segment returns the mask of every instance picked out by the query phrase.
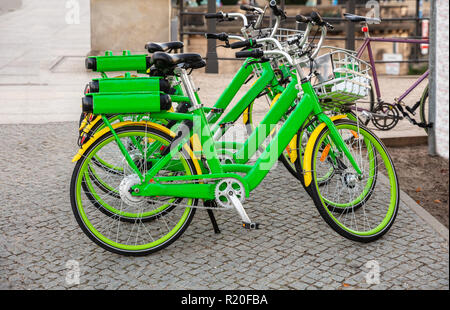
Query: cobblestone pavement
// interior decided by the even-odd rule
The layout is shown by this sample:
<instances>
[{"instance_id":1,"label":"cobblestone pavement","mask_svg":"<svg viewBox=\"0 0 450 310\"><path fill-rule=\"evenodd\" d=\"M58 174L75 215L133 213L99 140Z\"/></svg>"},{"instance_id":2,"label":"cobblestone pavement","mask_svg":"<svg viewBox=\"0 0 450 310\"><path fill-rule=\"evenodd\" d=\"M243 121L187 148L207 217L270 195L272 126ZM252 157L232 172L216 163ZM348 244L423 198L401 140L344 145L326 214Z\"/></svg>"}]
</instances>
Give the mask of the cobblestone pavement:
<instances>
[{"instance_id":1,"label":"cobblestone pavement","mask_svg":"<svg viewBox=\"0 0 450 310\"><path fill-rule=\"evenodd\" d=\"M0 289L58 289L62 288L97 289L342 289L449 289L448 244L402 202L396 222L388 234L378 241L368 244L354 243L339 236L327 226L302 188L285 170L281 164L273 170L245 204L252 219L262 224L262 230L246 231L240 227L240 220L233 211L216 214L222 233L214 234L206 212L199 210L190 226L181 238L164 250L145 257L124 257L104 251L89 240L74 221L69 200L69 182L73 167L71 158L75 152L76 122L40 125L0 125L4 147L0 149L0 285ZM67 269L65 264L70 260L79 261L81 282L77 285L66 284ZM374 259L380 267L380 285L369 285L364 278L370 270L367 263Z\"/></svg>"}]
</instances>

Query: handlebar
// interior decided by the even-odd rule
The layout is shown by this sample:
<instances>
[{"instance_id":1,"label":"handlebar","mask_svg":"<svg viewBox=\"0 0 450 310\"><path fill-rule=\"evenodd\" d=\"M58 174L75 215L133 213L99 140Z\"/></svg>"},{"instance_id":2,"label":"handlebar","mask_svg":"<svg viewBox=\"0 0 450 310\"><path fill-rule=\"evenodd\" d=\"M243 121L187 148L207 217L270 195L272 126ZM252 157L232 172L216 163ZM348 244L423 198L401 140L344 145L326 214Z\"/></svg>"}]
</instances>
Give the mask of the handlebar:
<instances>
[{"instance_id":1,"label":"handlebar","mask_svg":"<svg viewBox=\"0 0 450 310\"><path fill-rule=\"evenodd\" d=\"M206 35L205 35L207 39L217 39L221 41L227 41L229 38L228 34L227 34L224 32L220 33L206 33Z\"/></svg>"},{"instance_id":2,"label":"handlebar","mask_svg":"<svg viewBox=\"0 0 450 310\"><path fill-rule=\"evenodd\" d=\"M320 14L315 11L312 11L310 15L311 20L317 25L320 26L324 26L325 24L325 23L322 18Z\"/></svg>"},{"instance_id":3,"label":"handlebar","mask_svg":"<svg viewBox=\"0 0 450 310\"><path fill-rule=\"evenodd\" d=\"M244 27L248 27L248 22L247 18L244 14L238 13L226 13L227 17L234 18L238 18L242 19L244 26Z\"/></svg>"},{"instance_id":4,"label":"handlebar","mask_svg":"<svg viewBox=\"0 0 450 310\"><path fill-rule=\"evenodd\" d=\"M300 14L297 14L295 18L298 23L310 23L312 21L311 18Z\"/></svg>"},{"instance_id":5,"label":"handlebar","mask_svg":"<svg viewBox=\"0 0 450 310\"><path fill-rule=\"evenodd\" d=\"M272 10L273 14L276 16L278 16L284 19L288 18L287 17L284 11L280 9L277 5L276 1L275 0L271 0L269 4L269 6Z\"/></svg>"},{"instance_id":6,"label":"handlebar","mask_svg":"<svg viewBox=\"0 0 450 310\"><path fill-rule=\"evenodd\" d=\"M334 29L334 26L333 26L329 23L323 20L323 19L319 13L314 11L308 16L310 17L304 16L300 14L296 16L296 21L299 23L306 23L310 24L313 23L321 27L326 27L331 30Z\"/></svg>"},{"instance_id":7,"label":"handlebar","mask_svg":"<svg viewBox=\"0 0 450 310\"><path fill-rule=\"evenodd\" d=\"M251 12L258 13L260 14L265 12L261 9L257 7L246 4L241 4L240 9L246 11Z\"/></svg>"},{"instance_id":8,"label":"handlebar","mask_svg":"<svg viewBox=\"0 0 450 310\"><path fill-rule=\"evenodd\" d=\"M245 27L248 27L248 22L247 18L244 14L238 13L224 13L220 11L221 12L213 13L205 13L205 19L218 19L224 21L232 21L238 18L242 19Z\"/></svg>"},{"instance_id":9,"label":"handlebar","mask_svg":"<svg viewBox=\"0 0 450 310\"><path fill-rule=\"evenodd\" d=\"M239 42L235 42L231 44L230 43L230 47L233 49L242 48L248 48L256 46L256 40L252 39L248 39L248 40L241 41Z\"/></svg>"},{"instance_id":10,"label":"handlebar","mask_svg":"<svg viewBox=\"0 0 450 310\"><path fill-rule=\"evenodd\" d=\"M247 18L244 14L238 13L224 13L220 11L216 13L205 13L205 19L217 19L221 21L229 21L234 20L239 17L243 22L245 28L248 28L249 26ZM281 19L287 19L285 12L278 7L275 0L271 0L269 6L275 15L276 21L273 30L270 37L273 37L278 29ZM239 7L243 10L249 12L253 12L259 15L257 21L252 25L254 29L258 29L262 23L265 11L265 8L264 10L260 8L249 5L244 4ZM249 36L244 33L244 38Z\"/></svg>"},{"instance_id":11,"label":"handlebar","mask_svg":"<svg viewBox=\"0 0 450 310\"><path fill-rule=\"evenodd\" d=\"M221 19L225 18L225 16L223 12L219 12L215 13L206 13L205 15L205 19Z\"/></svg>"},{"instance_id":12,"label":"handlebar","mask_svg":"<svg viewBox=\"0 0 450 310\"><path fill-rule=\"evenodd\" d=\"M236 57L239 58L246 58L250 57L255 58L262 58L267 55L281 56L282 57L292 66L295 68L298 80L298 81L302 81L305 77L304 73L299 64L294 62L292 58L287 52L279 50L269 50L263 51L259 49L255 49L251 51L241 51L236 53Z\"/></svg>"},{"instance_id":13,"label":"handlebar","mask_svg":"<svg viewBox=\"0 0 450 310\"><path fill-rule=\"evenodd\" d=\"M266 10L261 9L261 8L245 4L240 5L240 9L245 11L248 12L254 13L258 15L259 15L256 21L253 25L254 29L258 29L262 23L265 11Z\"/></svg>"},{"instance_id":14,"label":"handlebar","mask_svg":"<svg viewBox=\"0 0 450 310\"><path fill-rule=\"evenodd\" d=\"M232 43L232 48L255 48L250 51L241 51L236 53L236 57L241 58L264 58L264 56L271 56L282 57L295 69L299 81L303 80L306 76L300 66L300 62L303 56L306 52L309 53L309 59L313 59L316 58L324 42L327 33L327 29L333 29L333 26L323 20L319 13L313 12L310 16L296 15L296 21L298 22L307 23L307 27L300 40L295 43L302 48L307 43L309 34L312 28L316 25L320 27L321 35L319 42L314 45L310 44L308 47L302 55L297 55L298 51L294 49L285 50L278 40L277 40L272 37L257 39L248 39L241 42ZM270 50L254 49L264 43L271 43L266 47L273 48ZM273 0L269 3L272 10L276 1ZM295 53L296 56L295 60L292 58L291 53ZM278 21L280 20L282 15L276 15ZM275 24L275 28L277 28L277 24Z\"/></svg>"},{"instance_id":15,"label":"handlebar","mask_svg":"<svg viewBox=\"0 0 450 310\"><path fill-rule=\"evenodd\" d=\"M253 49L255 50L248 51L244 51L236 52L235 55L238 58L249 58L247 57L256 58L260 58L264 56L264 52L263 51L258 49Z\"/></svg>"},{"instance_id":16,"label":"handlebar","mask_svg":"<svg viewBox=\"0 0 450 310\"><path fill-rule=\"evenodd\" d=\"M287 17L284 11L281 10L277 5L275 0L271 0L269 4L269 6L271 9L276 19L275 24L272 31L270 35L270 38L273 38L277 31L281 22L281 19L286 19Z\"/></svg>"},{"instance_id":17,"label":"handlebar","mask_svg":"<svg viewBox=\"0 0 450 310\"><path fill-rule=\"evenodd\" d=\"M241 4L240 7L241 10L253 12L254 11L254 7L251 6L246 4Z\"/></svg>"}]
</instances>

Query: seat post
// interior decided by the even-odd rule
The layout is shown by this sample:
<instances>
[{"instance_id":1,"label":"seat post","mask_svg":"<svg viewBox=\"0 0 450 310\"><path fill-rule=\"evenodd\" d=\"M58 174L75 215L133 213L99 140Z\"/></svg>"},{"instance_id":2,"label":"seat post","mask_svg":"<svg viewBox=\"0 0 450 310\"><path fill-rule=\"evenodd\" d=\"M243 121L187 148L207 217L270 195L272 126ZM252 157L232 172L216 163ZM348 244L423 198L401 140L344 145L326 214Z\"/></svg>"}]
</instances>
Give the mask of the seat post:
<instances>
[{"instance_id":1,"label":"seat post","mask_svg":"<svg viewBox=\"0 0 450 310\"><path fill-rule=\"evenodd\" d=\"M364 28L365 27L367 30L368 31L364 31L364 34L365 38L369 38L370 36L370 30L369 26L367 22L363 22L362 24Z\"/></svg>"},{"instance_id":2,"label":"seat post","mask_svg":"<svg viewBox=\"0 0 450 310\"><path fill-rule=\"evenodd\" d=\"M184 68L176 67L174 71L178 75L179 75L186 91L189 98L192 104L192 106L191 110L195 110L201 108L201 106L198 102L197 98L195 94L194 86L192 81Z\"/></svg>"}]
</instances>

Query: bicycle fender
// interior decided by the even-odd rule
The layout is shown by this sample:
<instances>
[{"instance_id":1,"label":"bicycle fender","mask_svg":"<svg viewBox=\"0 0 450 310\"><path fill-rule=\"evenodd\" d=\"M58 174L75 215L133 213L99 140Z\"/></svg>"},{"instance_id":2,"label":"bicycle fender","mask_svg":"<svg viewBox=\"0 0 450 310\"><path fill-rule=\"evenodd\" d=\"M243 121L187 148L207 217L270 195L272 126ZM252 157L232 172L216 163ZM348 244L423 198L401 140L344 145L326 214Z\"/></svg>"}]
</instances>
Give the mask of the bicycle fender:
<instances>
[{"instance_id":1,"label":"bicycle fender","mask_svg":"<svg viewBox=\"0 0 450 310\"><path fill-rule=\"evenodd\" d=\"M248 123L249 119L249 107L247 107L244 112L243 115L243 122L245 126ZM252 83L251 87L253 87L255 83L260 79L258 78Z\"/></svg>"},{"instance_id":2,"label":"bicycle fender","mask_svg":"<svg viewBox=\"0 0 450 310\"><path fill-rule=\"evenodd\" d=\"M84 134L82 133L89 133L92 128L101 118L101 116L97 116L95 119L88 124L86 121L86 119L84 119L79 129L80 133L80 136Z\"/></svg>"},{"instance_id":3,"label":"bicycle fender","mask_svg":"<svg viewBox=\"0 0 450 310\"><path fill-rule=\"evenodd\" d=\"M311 161L313 154L313 149L316 141L320 133L326 125L325 123L321 123L313 132L308 140L307 145L305 151L303 163L304 177L304 182L306 187L307 187L311 184L312 180L312 172ZM347 117L347 115L339 115L335 116L329 118L333 121Z\"/></svg>"},{"instance_id":4,"label":"bicycle fender","mask_svg":"<svg viewBox=\"0 0 450 310\"><path fill-rule=\"evenodd\" d=\"M289 156L291 163L295 163L296 160L298 156L298 153L296 148L297 146L297 135L295 135L289 143L288 147L289 149L288 154L289 152Z\"/></svg>"},{"instance_id":5,"label":"bicycle fender","mask_svg":"<svg viewBox=\"0 0 450 310\"><path fill-rule=\"evenodd\" d=\"M113 129L115 129L126 126L141 125L145 125L148 127L154 128L162 131L166 133L172 137L175 137L175 133L174 133L167 128L161 125L155 123L142 121L138 122L126 121L124 122L120 122L112 125ZM77 154L73 157L72 162L78 161L83 155L88 148L101 136L106 133L110 131L109 127L106 127L101 130L93 135L87 142L82 145Z\"/></svg>"}]
</instances>

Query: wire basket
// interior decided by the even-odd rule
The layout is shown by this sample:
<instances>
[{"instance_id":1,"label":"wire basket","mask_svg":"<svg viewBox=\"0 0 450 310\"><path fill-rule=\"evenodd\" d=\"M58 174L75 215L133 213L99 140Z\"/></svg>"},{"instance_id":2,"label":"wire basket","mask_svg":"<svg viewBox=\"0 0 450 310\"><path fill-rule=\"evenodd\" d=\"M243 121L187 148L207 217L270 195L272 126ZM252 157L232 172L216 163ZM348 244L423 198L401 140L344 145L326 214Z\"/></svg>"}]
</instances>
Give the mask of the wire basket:
<instances>
[{"instance_id":1,"label":"wire basket","mask_svg":"<svg viewBox=\"0 0 450 310\"><path fill-rule=\"evenodd\" d=\"M313 85L322 104L328 107L347 105L352 105L358 100L367 96L371 87L371 79L370 74L371 66L366 62L357 58L355 53L341 49L332 49L331 52L318 57L314 60L313 67L314 77L312 80Z\"/></svg>"},{"instance_id":2,"label":"wire basket","mask_svg":"<svg viewBox=\"0 0 450 310\"><path fill-rule=\"evenodd\" d=\"M277 39L280 42L286 42L289 40L297 38L299 36L303 36L304 32L304 31L294 29L284 28L278 28L273 38ZM251 34L252 37L265 38L270 36L272 32L273 28L263 28L253 31Z\"/></svg>"}]
</instances>

